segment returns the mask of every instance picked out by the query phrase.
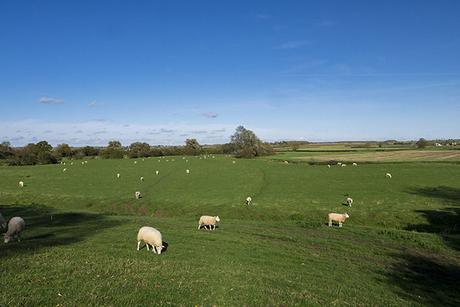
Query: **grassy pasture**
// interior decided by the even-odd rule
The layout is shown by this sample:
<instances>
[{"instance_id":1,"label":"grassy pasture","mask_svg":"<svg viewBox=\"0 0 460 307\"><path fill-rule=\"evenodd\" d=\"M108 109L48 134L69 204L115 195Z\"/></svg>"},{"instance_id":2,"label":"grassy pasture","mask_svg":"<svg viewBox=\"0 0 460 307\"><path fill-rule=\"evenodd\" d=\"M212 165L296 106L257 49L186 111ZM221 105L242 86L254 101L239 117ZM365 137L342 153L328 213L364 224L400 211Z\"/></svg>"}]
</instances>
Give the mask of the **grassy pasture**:
<instances>
[{"instance_id":1,"label":"grassy pasture","mask_svg":"<svg viewBox=\"0 0 460 307\"><path fill-rule=\"evenodd\" d=\"M217 156L209 159L170 157L162 159L112 160L90 160L88 164L31 166L27 167L0 167L0 211L6 217L21 215L28 223L22 242L0 246L0 270L3 281L0 285L0 306L11 305L174 305L363 305L456 305L460 303L457 286L460 276L460 163L380 163L343 167L294 163L286 164L271 159L239 160ZM135 250L137 229L145 224L159 228L169 246L162 256ZM203 214L220 215L222 222L216 231L197 230L198 217ZM342 228L326 226L326 214L332 211L350 213L350 218ZM249 209L242 204L247 195L252 195L254 204ZM347 194L355 200L351 209L342 204ZM141 191L143 198L134 200L135 190ZM394 175L390 181L384 176L387 171ZM26 185L22 190L17 184L22 179Z\"/></svg>"}]
</instances>

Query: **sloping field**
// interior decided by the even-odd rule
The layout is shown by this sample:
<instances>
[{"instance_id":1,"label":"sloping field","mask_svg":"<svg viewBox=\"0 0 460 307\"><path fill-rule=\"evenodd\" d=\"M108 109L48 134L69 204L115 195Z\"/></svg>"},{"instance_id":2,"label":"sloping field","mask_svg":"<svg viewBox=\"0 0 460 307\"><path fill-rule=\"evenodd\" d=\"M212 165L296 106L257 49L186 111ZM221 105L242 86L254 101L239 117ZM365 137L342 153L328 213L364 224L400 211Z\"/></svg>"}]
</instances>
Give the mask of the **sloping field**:
<instances>
[{"instance_id":1,"label":"sloping field","mask_svg":"<svg viewBox=\"0 0 460 307\"><path fill-rule=\"evenodd\" d=\"M7 218L23 216L27 225L21 243L0 244L0 306L133 306L137 305L224 306L422 306L426 305L459 306L458 283L460 276L460 163L431 163L365 164L355 167L330 167L300 163L287 164L269 160L238 160L222 157L203 159L170 157L161 159L129 160L90 160L88 164L0 167L0 212ZM136 248L136 231L145 224L161 230L168 248L161 256ZM220 215L221 221L216 231L197 230L197 220L203 214ZM342 228L326 226L328 212L348 212L350 216ZM355 199L352 208L342 204L348 195ZM254 199L251 207L244 206L244 200L249 194ZM140 191L144 197L135 201L134 191ZM18 188L19 179L25 182L25 188ZM392 180L385 177L386 171L393 174Z\"/></svg>"}]
</instances>

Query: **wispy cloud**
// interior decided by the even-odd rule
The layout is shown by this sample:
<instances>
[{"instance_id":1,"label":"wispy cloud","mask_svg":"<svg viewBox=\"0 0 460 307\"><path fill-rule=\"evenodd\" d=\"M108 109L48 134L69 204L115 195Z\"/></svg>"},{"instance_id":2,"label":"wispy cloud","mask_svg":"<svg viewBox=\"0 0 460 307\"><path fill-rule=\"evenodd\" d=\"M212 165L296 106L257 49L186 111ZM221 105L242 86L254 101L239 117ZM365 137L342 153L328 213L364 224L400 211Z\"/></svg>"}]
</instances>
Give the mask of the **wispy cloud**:
<instances>
[{"instance_id":1,"label":"wispy cloud","mask_svg":"<svg viewBox=\"0 0 460 307\"><path fill-rule=\"evenodd\" d=\"M259 13L255 15L256 19L263 20L270 19L272 16L269 14L263 13Z\"/></svg>"},{"instance_id":2,"label":"wispy cloud","mask_svg":"<svg viewBox=\"0 0 460 307\"><path fill-rule=\"evenodd\" d=\"M38 101L40 102L38 103L53 105L59 104L63 104L65 100L56 98L48 97L44 96L46 97L41 97Z\"/></svg>"},{"instance_id":3,"label":"wispy cloud","mask_svg":"<svg viewBox=\"0 0 460 307\"><path fill-rule=\"evenodd\" d=\"M202 113L202 116L209 118L216 118L218 117L218 113L212 112L204 112L206 113Z\"/></svg>"},{"instance_id":4,"label":"wispy cloud","mask_svg":"<svg viewBox=\"0 0 460 307\"><path fill-rule=\"evenodd\" d=\"M282 50L289 49L293 49L302 47L306 46L311 45L311 42L307 40L299 40L295 41L291 41L283 43L273 48L275 49Z\"/></svg>"},{"instance_id":5,"label":"wispy cloud","mask_svg":"<svg viewBox=\"0 0 460 307\"><path fill-rule=\"evenodd\" d=\"M98 102L94 100L92 101L87 105L92 108L93 108L97 107L102 106L105 104L103 103Z\"/></svg>"},{"instance_id":6,"label":"wispy cloud","mask_svg":"<svg viewBox=\"0 0 460 307\"><path fill-rule=\"evenodd\" d=\"M319 27L332 27L336 25L337 23L336 21L328 20L322 20L318 22L314 25L316 26Z\"/></svg>"}]
</instances>

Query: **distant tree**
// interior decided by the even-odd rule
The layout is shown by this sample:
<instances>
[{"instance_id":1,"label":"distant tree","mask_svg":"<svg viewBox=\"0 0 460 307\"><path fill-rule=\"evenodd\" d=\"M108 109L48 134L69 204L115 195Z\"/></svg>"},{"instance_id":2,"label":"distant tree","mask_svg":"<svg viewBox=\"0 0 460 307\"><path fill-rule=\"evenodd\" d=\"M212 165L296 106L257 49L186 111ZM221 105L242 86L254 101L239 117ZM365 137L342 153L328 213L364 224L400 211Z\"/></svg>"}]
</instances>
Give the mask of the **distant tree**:
<instances>
[{"instance_id":1,"label":"distant tree","mask_svg":"<svg viewBox=\"0 0 460 307\"><path fill-rule=\"evenodd\" d=\"M424 148L428 146L429 142L425 139L424 138L420 138L416 143L417 148Z\"/></svg>"},{"instance_id":2,"label":"distant tree","mask_svg":"<svg viewBox=\"0 0 460 307\"><path fill-rule=\"evenodd\" d=\"M149 144L147 143L135 142L130 145L128 149L128 153L129 157L134 158L142 157L146 157L150 156L150 153L151 149Z\"/></svg>"},{"instance_id":3,"label":"distant tree","mask_svg":"<svg viewBox=\"0 0 460 307\"><path fill-rule=\"evenodd\" d=\"M185 144L184 152L188 155L199 155L201 152L202 154L202 147L196 139L186 139Z\"/></svg>"},{"instance_id":4,"label":"distant tree","mask_svg":"<svg viewBox=\"0 0 460 307\"><path fill-rule=\"evenodd\" d=\"M100 150L97 148L90 146L86 146L82 148L81 147L81 151L84 155L85 156L89 156L89 157L93 156L97 156L99 154Z\"/></svg>"},{"instance_id":5,"label":"distant tree","mask_svg":"<svg viewBox=\"0 0 460 307\"><path fill-rule=\"evenodd\" d=\"M0 144L0 159L5 159L9 158L14 155L13 148L12 150L10 142L6 141L5 141Z\"/></svg>"},{"instance_id":6,"label":"distant tree","mask_svg":"<svg viewBox=\"0 0 460 307\"><path fill-rule=\"evenodd\" d=\"M73 153L72 149L71 148L68 144L61 144L57 146L55 150L55 155L59 158L67 157L71 157Z\"/></svg>"},{"instance_id":7,"label":"distant tree","mask_svg":"<svg viewBox=\"0 0 460 307\"><path fill-rule=\"evenodd\" d=\"M52 147L47 141L42 141L35 144L31 143L22 148L16 149L14 152L14 157L9 160L9 164L14 165L26 165L43 164L47 164L56 163L57 159L53 156L52 151Z\"/></svg>"},{"instance_id":8,"label":"distant tree","mask_svg":"<svg viewBox=\"0 0 460 307\"><path fill-rule=\"evenodd\" d=\"M291 147L292 149L292 151L297 151L299 148L299 144L295 143L293 143Z\"/></svg>"},{"instance_id":9,"label":"distant tree","mask_svg":"<svg viewBox=\"0 0 460 307\"><path fill-rule=\"evenodd\" d=\"M239 126L231 137L231 142L233 151L236 157L249 158L253 158L257 156L269 155L273 153L273 149L267 144L265 144L257 137L253 131L247 129L242 126Z\"/></svg>"},{"instance_id":10,"label":"distant tree","mask_svg":"<svg viewBox=\"0 0 460 307\"><path fill-rule=\"evenodd\" d=\"M108 146L104 149L100 153L103 158L114 159L120 159L124 157L124 153L125 153L121 143L118 141L109 141Z\"/></svg>"}]
</instances>

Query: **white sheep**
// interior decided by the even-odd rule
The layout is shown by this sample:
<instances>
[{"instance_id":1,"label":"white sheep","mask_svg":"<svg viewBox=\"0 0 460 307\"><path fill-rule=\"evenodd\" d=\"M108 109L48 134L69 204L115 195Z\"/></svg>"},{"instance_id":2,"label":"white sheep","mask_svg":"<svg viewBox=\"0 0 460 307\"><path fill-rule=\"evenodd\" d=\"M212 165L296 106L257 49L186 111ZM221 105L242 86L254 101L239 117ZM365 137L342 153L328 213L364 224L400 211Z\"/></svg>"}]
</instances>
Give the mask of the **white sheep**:
<instances>
[{"instance_id":1,"label":"white sheep","mask_svg":"<svg viewBox=\"0 0 460 307\"><path fill-rule=\"evenodd\" d=\"M285 164L289 164L289 162L285 160L284 163Z\"/></svg>"},{"instance_id":2,"label":"white sheep","mask_svg":"<svg viewBox=\"0 0 460 307\"><path fill-rule=\"evenodd\" d=\"M329 164L326 166L329 168L331 168L331 165Z\"/></svg>"},{"instance_id":3,"label":"white sheep","mask_svg":"<svg viewBox=\"0 0 460 307\"><path fill-rule=\"evenodd\" d=\"M140 199L141 197L141 193L138 191L135 192L135 197L136 199Z\"/></svg>"},{"instance_id":4,"label":"white sheep","mask_svg":"<svg viewBox=\"0 0 460 307\"><path fill-rule=\"evenodd\" d=\"M237 162L233 160L232 163L235 164Z\"/></svg>"},{"instance_id":5,"label":"white sheep","mask_svg":"<svg viewBox=\"0 0 460 307\"><path fill-rule=\"evenodd\" d=\"M86 159L85 161L84 161L86 165L88 162Z\"/></svg>"},{"instance_id":6,"label":"white sheep","mask_svg":"<svg viewBox=\"0 0 460 307\"><path fill-rule=\"evenodd\" d=\"M70 165L73 165L73 163L72 161Z\"/></svg>"},{"instance_id":7,"label":"white sheep","mask_svg":"<svg viewBox=\"0 0 460 307\"><path fill-rule=\"evenodd\" d=\"M84 165L85 164L82 160L81 164Z\"/></svg>"},{"instance_id":8,"label":"white sheep","mask_svg":"<svg viewBox=\"0 0 460 307\"><path fill-rule=\"evenodd\" d=\"M348 197L346 200L347 205L350 207L352 206L353 200L351 197Z\"/></svg>"},{"instance_id":9,"label":"white sheep","mask_svg":"<svg viewBox=\"0 0 460 307\"><path fill-rule=\"evenodd\" d=\"M66 172L68 170L65 168L64 167L63 172Z\"/></svg>"},{"instance_id":10,"label":"white sheep","mask_svg":"<svg viewBox=\"0 0 460 307\"><path fill-rule=\"evenodd\" d=\"M328 214L329 224L328 222L329 227L332 227L332 222L337 222L339 223L339 227L342 227L342 223L345 222L346 219L350 217L349 216L347 213L342 214L336 213L330 213Z\"/></svg>"},{"instance_id":11,"label":"white sheep","mask_svg":"<svg viewBox=\"0 0 460 307\"><path fill-rule=\"evenodd\" d=\"M210 226L210 230L214 230L217 222L220 222L220 220L219 216L201 216L199 220L199 224L198 229L200 229L203 225L207 230L206 226Z\"/></svg>"},{"instance_id":12,"label":"white sheep","mask_svg":"<svg viewBox=\"0 0 460 307\"><path fill-rule=\"evenodd\" d=\"M389 173L386 173L385 177L386 175L386 177L391 179L392 177L393 176Z\"/></svg>"},{"instance_id":13,"label":"white sheep","mask_svg":"<svg viewBox=\"0 0 460 307\"><path fill-rule=\"evenodd\" d=\"M8 223L8 229L6 233L4 235L4 243L8 243L12 240L16 240L20 243L20 234L25 228L25 220L20 217L12 217Z\"/></svg>"},{"instance_id":14,"label":"white sheep","mask_svg":"<svg viewBox=\"0 0 460 307\"><path fill-rule=\"evenodd\" d=\"M190 172L190 170L188 169L186 169L186 173L189 174Z\"/></svg>"},{"instance_id":15,"label":"white sheep","mask_svg":"<svg viewBox=\"0 0 460 307\"><path fill-rule=\"evenodd\" d=\"M159 175L159 171L157 169L155 173L157 174L155 175Z\"/></svg>"},{"instance_id":16,"label":"white sheep","mask_svg":"<svg viewBox=\"0 0 460 307\"><path fill-rule=\"evenodd\" d=\"M134 164L137 164L137 161L134 161Z\"/></svg>"},{"instance_id":17,"label":"white sheep","mask_svg":"<svg viewBox=\"0 0 460 307\"><path fill-rule=\"evenodd\" d=\"M143 182L144 181L144 177L140 177L140 181Z\"/></svg>"},{"instance_id":18,"label":"white sheep","mask_svg":"<svg viewBox=\"0 0 460 307\"><path fill-rule=\"evenodd\" d=\"M117 179L119 179L121 177L120 173L117 173L116 177L117 175Z\"/></svg>"},{"instance_id":19,"label":"white sheep","mask_svg":"<svg viewBox=\"0 0 460 307\"><path fill-rule=\"evenodd\" d=\"M249 195L246 199L246 205L251 205L252 201L252 199Z\"/></svg>"},{"instance_id":20,"label":"white sheep","mask_svg":"<svg viewBox=\"0 0 460 307\"><path fill-rule=\"evenodd\" d=\"M138 245L137 243L137 248L138 252L140 249L140 245L142 241L146 244L147 251L149 251L149 245L153 246L152 247L152 251L157 254L160 255L162 250L164 247L161 233L156 229L152 227L144 226L139 229L137 237Z\"/></svg>"},{"instance_id":21,"label":"white sheep","mask_svg":"<svg viewBox=\"0 0 460 307\"><path fill-rule=\"evenodd\" d=\"M358 164L354 162L352 165L354 166L358 166Z\"/></svg>"},{"instance_id":22,"label":"white sheep","mask_svg":"<svg viewBox=\"0 0 460 307\"><path fill-rule=\"evenodd\" d=\"M342 163L341 166L342 167L346 167L346 164Z\"/></svg>"},{"instance_id":23,"label":"white sheep","mask_svg":"<svg viewBox=\"0 0 460 307\"><path fill-rule=\"evenodd\" d=\"M340 162L338 162L337 165L342 165L342 163Z\"/></svg>"},{"instance_id":24,"label":"white sheep","mask_svg":"<svg viewBox=\"0 0 460 307\"><path fill-rule=\"evenodd\" d=\"M7 224L5 219L4 218L0 212L0 230L4 228L6 228Z\"/></svg>"},{"instance_id":25,"label":"white sheep","mask_svg":"<svg viewBox=\"0 0 460 307\"><path fill-rule=\"evenodd\" d=\"M23 181L19 181L19 187L22 188L24 187L24 182Z\"/></svg>"}]
</instances>

